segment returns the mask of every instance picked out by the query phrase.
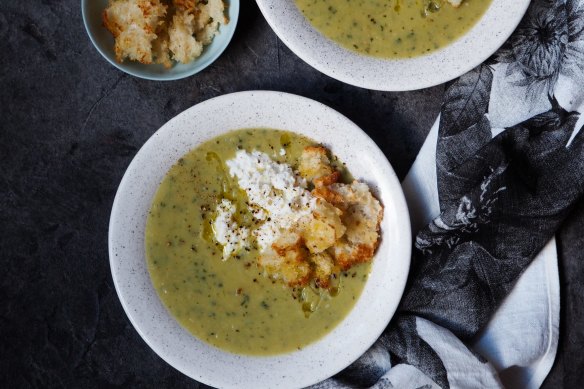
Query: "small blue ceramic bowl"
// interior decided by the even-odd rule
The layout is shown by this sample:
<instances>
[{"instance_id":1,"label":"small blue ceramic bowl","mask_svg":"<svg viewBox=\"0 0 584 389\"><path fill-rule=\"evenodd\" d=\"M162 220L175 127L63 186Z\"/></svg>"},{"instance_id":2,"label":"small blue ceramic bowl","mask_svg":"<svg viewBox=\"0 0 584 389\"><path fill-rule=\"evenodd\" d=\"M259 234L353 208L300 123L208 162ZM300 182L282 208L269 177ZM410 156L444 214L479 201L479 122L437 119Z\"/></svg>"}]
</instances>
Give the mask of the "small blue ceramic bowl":
<instances>
[{"instance_id":1,"label":"small blue ceramic bowl","mask_svg":"<svg viewBox=\"0 0 584 389\"><path fill-rule=\"evenodd\" d=\"M206 46L201 56L189 64L175 64L171 69L166 69L163 65L157 64L147 65L127 60L122 63L116 62L114 50L114 38L108 30L102 25L102 12L108 5L108 0L82 0L81 5L84 24L91 41L103 57L120 70L134 76L151 80L164 81L181 79L196 74L208 66L220 56L231 40L237 24L240 4L239 0L225 0L229 20L228 24L220 27L219 34L215 36L211 44Z\"/></svg>"}]
</instances>

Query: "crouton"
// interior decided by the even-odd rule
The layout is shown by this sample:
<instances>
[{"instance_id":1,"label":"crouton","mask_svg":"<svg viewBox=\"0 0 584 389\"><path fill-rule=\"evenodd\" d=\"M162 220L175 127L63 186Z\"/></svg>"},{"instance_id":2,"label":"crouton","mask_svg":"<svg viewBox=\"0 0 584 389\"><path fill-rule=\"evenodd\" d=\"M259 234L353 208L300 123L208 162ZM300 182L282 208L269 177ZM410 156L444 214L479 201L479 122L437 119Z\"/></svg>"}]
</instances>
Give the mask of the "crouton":
<instances>
[{"instance_id":1,"label":"crouton","mask_svg":"<svg viewBox=\"0 0 584 389\"><path fill-rule=\"evenodd\" d=\"M311 193L315 197L328 201L327 202L340 209L344 209L345 207L343 196L333 191L329 188L325 186L321 186L319 187L315 187Z\"/></svg>"},{"instance_id":2,"label":"crouton","mask_svg":"<svg viewBox=\"0 0 584 389\"><path fill-rule=\"evenodd\" d=\"M319 288L327 289L330 285L330 279L335 270L333 259L330 254L325 251L317 254L311 254L309 258L314 267L314 275L315 285Z\"/></svg>"},{"instance_id":3,"label":"crouton","mask_svg":"<svg viewBox=\"0 0 584 389\"><path fill-rule=\"evenodd\" d=\"M302 232L302 236L306 244L306 246L311 253L319 253L331 247L336 241L335 229L329 224L320 220L312 218L309 224Z\"/></svg>"},{"instance_id":4,"label":"crouton","mask_svg":"<svg viewBox=\"0 0 584 389\"><path fill-rule=\"evenodd\" d=\"M314 181L317 179L333 174L334 171L330 164L330 161L327 155L327 149L321 146L309 146L304 149L300 159L299 172L302 177L309 181Z\"/></svg>"},{"instance_id":5,"label":"crouton","mask_svg":"<svg viewBox=\"0 0 584 389\"><path fill-rule=\"evenodd\" d=\"M317 199L315 207L313 211L313 215L315 219L325 222L335 229L335 238L338 239L343 236L346 230L345 226L342 223L341 217L343 213L341 210L326 201L322 199Z\"/></svg>"},{"instance_id":6,"label":"crouton","mask_svg":"<svg viewBox=\"0 0 584 389\"><path fill-rule=\"evenodd\" d=\"M354 263L368 262L372 257L379 243L379 233L380 225L383 215L383 208L377 199L371 194L367 185L358 181L354 181L351 185L341 184L334 184L329 187L330 190L343 198L343 206L344 210L342 215L341 220L346 229L345 233L341 240L335 244L332 251L336 264L345 269L349 267Z\"/></svg>"},{"instance_id":7,"label":"crouton","mask_svg":"<svg viewBox=\"0 0 584 389\"><path fill-rule=\"evenodd\" d=\"M224 10L224 4L222 0L210 0L205 4L200 4L198 10L199 12L195 21L196 38L205 45L210 44L213 39L219 32L219 28L220 24L227 24L228 20L225 15Z\"/></svg>"},{"instance_id":8,"label":"crouton","mask_svg":"<svg viewBox=\"0 0 584 389\"><path fill-rule=\"evenodd\" d=\"M188 63L201 55L203 48L203 44L195 39L194 34L194 15L186 11L180 11L173 16L171 25L168 31L170 42L169 48L172 53L172 58L177 61L183 63Z\"/></svg>"},{"instance_id":9,"label":"crouton","mask_svg":"<svg viewBox=\"0 0 584 389\"><path fill-rule=\"evenodd\" d=\"M323 176L315 178L314 178L313 182L316 188L317 187L328 186L339 182L341 178L341 173L337 171L334 171L333 173Z\"/></svg>"},{"instance_id":10,"label":"crouton","mask_svg":"<svg viewBox=\"0 0 584 389\"><path fill-rule=\"evenodd\" d=\"M345 226L343 226L340 216L342 212L324 200L317 199L314 210L310 216L303 219L300 224L301 235L308 250L312 253L319 253L331 247L345 232Z\"/></svg>"},{"instance_id":11,"label":"crouton","mask_svg":"<svg viewBox=\"0 0 584 389\"><path fill-rule=\"evenodd\" d=\"M370 192L367 184L355 180L351 185L341 184L335 184L331 186L332 190L341 195L348 206L346 210L342 215L342 222L347 227L346 234L347 239L353 243L364 243L370 245L374 243L377 239L379 234L379 228L382 217L383 208L379 202Z\"/></svg>"},{"instance_id":12,"label":"crouton","mask_svg":"<svg viewBox=\"0 0 584 389\"><path fill-rule=\"evenodd\" d=\"M355 244L349 243L345 238L335 244L335 246L330 250L334 258L334 262L341 270L346 270L357 264L369 262L373 257L376 247L374 246L363 244Z\"/></svg>"},{"instance_id":13,"label":"crouton","mask_svg":"<svg viewBox=\"0 0 584 389\"><path fill-rule=\"evenodd\" d=\"M182 11L187 11L193 13L197 12L196 5L197 7L197 0L172 0L173 5L177 10Z\"/></svg>"},{"instance_id":14,"label":"crouton","mask_svg":"<svg viewBox=\"0 0 584 389\"><path fill-rule=\"evenodd\" d=\"M277 241L272 244L272 246L261 253L258 258L258 263L271 278L283 280L290 287L307 285L310 279L311 267L307 261L308 257L308 252L303 245L302 239L299 234L292 233L288 233L280 236Z\"/></svg>"},{"instance_id":15,"label":"crouton","mask_svg":"<svg viewBox=\"0 0 584 389\"><path fill-rule=\"evenodd\" d=\"M228 18L224 15L225 8L224 4L222 0L207 0L207 4L203 4L200 8L202 14L206 10L211 18L215 21L221 24L228 24Z\"/></svg>"},{"instance_id":16,"label":"crouton","mask_svg":"<svg viewBox=\"0 0 584 389\"><path fill-rule=\"evenodd\" d=\"M122 62L126 59L135 60L145 64L149 64L153 62L152 48L152 43L157 37L157 32L164 23L164 17L168 8L158 0L110 0L109 6L104 11L102 15L103 26L110 31L114 37L115 41L114 49L117 61Z\"/></svg>"},{"instance_id":17,"label":"crouton","mask_svg":"<svg viewBox=\"0 0 584 389\"><path fill-rule=\"evenodd\" d=\"M152 51L153 59L154 63L161 64L167 69L172 67L172 61L170 55L169 42L169 38L168 34L164 31L163 31L158 34L158 36L152 43Z\"/></svg>"}]
</instances>

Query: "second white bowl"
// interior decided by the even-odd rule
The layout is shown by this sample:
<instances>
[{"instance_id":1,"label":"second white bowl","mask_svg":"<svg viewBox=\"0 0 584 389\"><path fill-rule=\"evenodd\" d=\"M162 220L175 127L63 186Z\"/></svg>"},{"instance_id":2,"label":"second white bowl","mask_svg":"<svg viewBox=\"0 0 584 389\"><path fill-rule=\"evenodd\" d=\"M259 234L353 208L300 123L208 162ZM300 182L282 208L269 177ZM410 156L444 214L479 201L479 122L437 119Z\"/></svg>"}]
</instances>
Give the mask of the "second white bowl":
<instances>
[{"instance_id":1,"label":"second white bowl","mask_svg":"<svg viewBox=\"0 0 584 389\"><path fill-rule=\"evenodd\" d=\"M531 0L494 0L485 14L469 32L451 44L435 52L422 56L409 59L384 59L366 56L351 51L340 46L317 31L302 14L293 0L256 0L261 11L272 28L278 36L293 52L310 65L328 76L349 84L373 90L392 91L416 90L440 84L456 78L482 63L504 43L516 28L526 11Z\"/></svg>"}]
</instances>

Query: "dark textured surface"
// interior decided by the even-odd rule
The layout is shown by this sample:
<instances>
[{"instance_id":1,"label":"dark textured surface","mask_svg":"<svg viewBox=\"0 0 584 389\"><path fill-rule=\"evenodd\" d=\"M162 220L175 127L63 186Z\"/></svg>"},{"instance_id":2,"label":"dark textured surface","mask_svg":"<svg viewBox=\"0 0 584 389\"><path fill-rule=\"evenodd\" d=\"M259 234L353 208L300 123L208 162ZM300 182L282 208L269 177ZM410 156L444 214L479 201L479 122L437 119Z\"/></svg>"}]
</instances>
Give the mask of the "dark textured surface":
<instances>
[{"instance_id":1,"label":"dark textured surface","mask_svg":"<svg viewBox=\"0 0 584 389\"><path fill-rule=\"evenodd\" d=\"M439 109L443 86L410 93L373 92L345 85L315 71L290 52L273 34L252 0L243 0L240 21L233 41L220 59L200 74L185 80L164 83L141 80L122 74L100 57L85 34L78 1L68 0L23 1L3 0L0 4L0 247L3 265L0 274L0 387L195 387L192 381L173 369L152 352L128 322L114 290L108 265L107 238L109 215L116 188L129 162L148 137L169 119L194 104L225 93L253 89L271 89L299 94L323 102L349 117L370 134L386 154L402 179L413 161ZM559 356L545 387L577 387L584 379L582 349L584 342L584 309L581 304L584 293L584 238L584 206L579 207L561 232L562 323Z\"/></svg>"}]
</instances>

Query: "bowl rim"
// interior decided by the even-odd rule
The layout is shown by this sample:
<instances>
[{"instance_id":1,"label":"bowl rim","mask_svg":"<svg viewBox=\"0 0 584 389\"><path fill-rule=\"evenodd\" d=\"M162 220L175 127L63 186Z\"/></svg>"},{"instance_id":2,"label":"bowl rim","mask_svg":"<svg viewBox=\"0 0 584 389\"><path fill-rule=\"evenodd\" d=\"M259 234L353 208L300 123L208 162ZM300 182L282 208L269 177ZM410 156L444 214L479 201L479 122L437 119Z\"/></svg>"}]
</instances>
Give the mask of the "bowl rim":
<instances>
[{"instance_id":1,"label":"bowl rim","mask_svg":"<svg viewBox=\"0 0 584 389\"><path fill-rule=\"evenodd\" d=\"M385 91L408 91L432 87L449 81L471 70L485 61L501 47L520 23L529 5L531 0L494 0L480 20L464 35L443 48L428 54L407 59L385 59L362 55L344 48L320 33L309 23L296 6L294 0L255 0L268 23L276 34L290 50L312 67L333 78L351 85L372 90ZM435 71L439 66L440 72Z\"/></svg>"},{"instance_id":2,"label":"bowl rim","mask_svg":"<svg viewBox=\"0 0 584 389\"><path fill-rule=\"evenodd\" d=\"M186 375L208 385L220 387L294 387L307 386L321 381L335 374L356 360L377 340L393 316L403 293L409 272L411 249L410 219L401 184L383 153L366 133L337 111L311 99L286 93L269 91L244 91L212 98L189 108L166 123L143 145L130 164L121 181L113 203L109 227L108 242L110 265L115 288L123 308L134 327L147 344L165 361ZM171 162L160 168L164 176L169 167L185 153L177 148L177 140L181 137L178 128L182 128L185 133L195 134L197 129L186 129L180 122L212 108L222 113L226 108L245 105L263 107L272 103L277 108L295 108L281 114L302 118L306 112L322 112L328 119L319 118L321 124L329 120L334 124L340 124L351 136L341 141L353 145L356 137L360 137L360 150L366 150L372 153L368 161L377 165L372 170L384 179L378 184L388 189L379 193L385 205L382 241L373 263L372 274L355 306L345 319L324 337L299 351L267 357L255 357L231 354L208 345L197 339L180 326L164 308L164 315L153 321L147 309L158 310L162 305L151 283L144 257L138 258L143 250L143 237L139 236L139 224L145 225L146 214L150 207L153 194L162 179L158 176L149 186L154 186L154 191L146 195L140 194L134 182L149 176L147 164L156 165L151 161L154 155L170 150L176 155L165 157ZM354 349L336 354L329 365L315 365L308 373L274 378L272 370L308 358L320 347L320 353L330 351L326 347L339 339L337 332L342 326L346 339L340 342L352 342ZM196 365L206 356L215 363L224 362L216 358L224 358L228 363L236 364L247 373L250 369L256 376L245 377L245 382L239 375L235 383L227 377L225 364L214 373L209 371L201 372L201 366ZM391 290L391 295L377 295L377 300L367 302L371 307L366 307L363 298L380 286L390 271L392 284L381 291ZM245 118L253 123L263 113L257 107L256 112L232 113L238 118ZM127 209L129 201L147 204L143 215ZM346 336L348 329L358 334L366 332L367 337L353 340ZM358 309L375 314L366 322L359 317ZM184 352L197 355L197 361L187 360L176 355ZM165 335L165 340L158 337L161 331L180 331L180 334ZM379 253L387 254L389 249L396 251L382 260L377 258ZM211 131L211 135L205 134L200 142L218 135ZM182 347L179 351L168 345L174 341ZM165 139L171 139L165 147L161 147ZM397 260L398 269L389 268ZM188 148L193 149L199 143L193 143ZM388 237L389 228L395 236ZM135 248L141 246L132 254L132 244ZM119 238L124 234L132 239ZM139 283L130 284L140 277ZM278 115L269 120L279 120ZM236 128L226 128L222 133ZM250 128L249 124L238 128ZM152 291L156 298L151 301ZM128 260L127 255L135 256Z\"/></svg>"},{"instance_id":3,"label":"bowl rim","mask_svg":"<svg viewBox=\"0 0 584 389\"><path fill-rule=\"evenodd\" d=\"M183 79L194 75L204 70L219 58L229 45L234 35L239 18L240 6L240 0L227 0L229 4L228 12L230 17L227 30L221 45L215 47L213 54L206 58L205 62L197 64L197 59L186 65L190 67L179 73L157 74L151 74L130 68L110 57L97 41L89 25L89 16L86 11L86 3L96 0L81 0L81 8L82 18L85 30L93 46L105 60L119 70L132 76L146 80L157 81L173 81ZM203 49L207 50L210 44ZM147 66L156 66L156 64L152 64ZM225 31L225 25L221 28Z\"/></svg>"}]
</instances>

